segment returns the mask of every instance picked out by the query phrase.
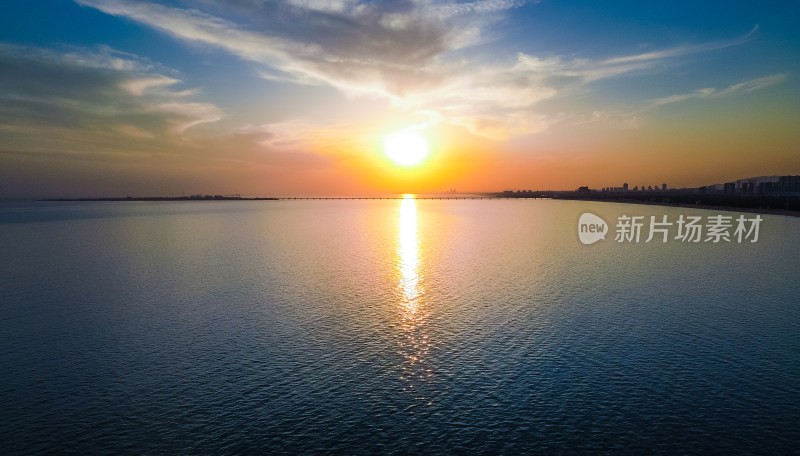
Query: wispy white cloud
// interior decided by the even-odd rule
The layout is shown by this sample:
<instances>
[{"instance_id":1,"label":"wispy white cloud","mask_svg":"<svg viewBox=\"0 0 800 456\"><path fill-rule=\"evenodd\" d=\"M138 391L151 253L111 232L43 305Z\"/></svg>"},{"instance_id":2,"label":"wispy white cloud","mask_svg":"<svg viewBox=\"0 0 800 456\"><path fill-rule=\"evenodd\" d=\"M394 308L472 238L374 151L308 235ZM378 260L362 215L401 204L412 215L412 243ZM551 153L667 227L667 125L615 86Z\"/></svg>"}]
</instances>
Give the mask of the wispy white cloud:
<instances>
[{"instance_id":1,"label":"wispy white cloud","mask_svg":"<svg viewBox=\"0 0 800 456\"><path fill-rule=\"evenodd\" d=\"M94 49L75 49L65 52L29 47L0 44L0 64L5 69L0 76L0 99L5 107L0 110L0 124L19 129L39 128L43 131L70 131L69 135L56 136L105 135L108 130L139 139L152 138L168 139L172 136L181 134L194 125L217 121L222 117L222 111L213 104L190 99L197 93L193 90L173 90L174 86L181 84L181 80L152 71L158 67L143 59L105 47Z\"/></svg>"},{"instance_id":2,"label":"wispy white cloud","mask_svg":"<svg viewBox=\"0 0 800 456\"><path fill-rule=\"evenodd\" d=\"M147 92L157 88L164 88L177 83L180 82L179 80L161 75L153 75L144 77L127 80L120 83L120 87L135 96L140 96Z\"/></svg>"},{"instance_id":3,"label":"wispy white cloud","mask_svg":"<svg viewBox=\"0 0 800 456\"><path fill-rule=\"evenodd\" d=\"M560 56L540 57L519 52L515 61L490 63L467 59L463 51L486 40L498 18L527 2L520 0L490 0L459 3L435 0L400 0L392 2L364 2L353 0L240 1L230 4L215 0L194 0L195 9L184 9L153 3L128 0L74 0L112 15L130 18L183 40L209 45L262 65L261 76L271 81L332 86L348 94L390 99L392 104L412 111L437 112L443 121L468 127L473 132L494 138L539 132L563 118L561 113L545 115L534 108L542 101L567 94L589 91L595 81L663 70L668 61L743 44L756 36L758 25L746 35L728 40L684 45L642 53L605 58L589 58Z\"/></svg>"},{"instance_id":4,"label":"wispy white cloud","mask_svg":"<svg viewBox=\"0 0 800 456\"><path fill-rule=\"evenodd\" d=\"M646 120L649 114L665 105L674 104L692 100L711 100L759 90L782 82L787 78L786 74L781 73L766 76L731 85L723 89L707 88L698 89L691 92L671 95L647 100L644 101L640 108L632 111L596 111L589 115L577 115L565 116L563 120L566 124L574 126L595 123L601 123L607 127L627 129L640 127Z\"/></svg>"},{"instance_id":5,"label":"wispy white cloud","mask_svg":"<svg viewBox=\"0 0 800 456\"><path fill-rule=\"evenodd\" d=\"M526 3L519 0L492 0L453 4L449 2L429 1L364 2L348 1L295 0L288 2L244 2L224 6L213 0L205 0L199 6L237 17L237 22L194 9L180 9L155 3L124 0L75 0L80 4L96 8L108 14L130 18L187 41L198 42L224 49L242 58L264 64L269 68L263 72L268 79L330 85L345 91L379 95L393 98L440 85L444 75L440 72L448 54L482 42L483 31L498 18L498 14Z\"/></svg>"},{"instance_id":6,"label":"wispy white cloud","mask_svg":"<svg viewBox=\"0 0 800 456\"><path fill-rule=\"evenodd\" d=\"M680 46L643 53L606 59L601 64L610 66L637 62L643 62L677 57L685 55L714 51L734 46L743 44L753 39L760 27L757 25L746 34L740 37L732 39L696 44Z\"/></svg>"},{"instance_id":7,"label":"wispy white cloud","mask_svg":"<svg viewBox=\"0 0 800 456\"><path fill-rule=\"evenodd\" d=\"M310 172L323 173L335 167L336 159L307 149L300 150L297 143L283 141L273 132L282 130L281 124L244 131L226 131L220 125L200 130L199 124L214 122L225 115L220 108L199 98L204 93L185 88L178 73L140 58L105 47L86 49L72 48L64 52L0 43L0 136L0 172L3 182L16 182L20 189L70 194L77 191L92 195L103 181L107 191L147 195L177 192L239 191L243 188L260 189L274 185L299 191L310 184L302 179ZM46 169L39 166L45 161L50 164Z\"/></svg>"},{"instance_id":8,"label":"wispy white cloud","mask_svg":"<svg viewBox=\"0 0 800 456\"><path fill-rule=\"evenodd\" d=\"M761 78L755 79L732 85L718 93L718 96L724 96L739 92L750 92L758 90L780 83L786 78L786 74L780 73L767 76Z\"/></svg>"},{"instance_id":9,"label":"wispy white cloud","mask_svg":"<svg viewBox=\"0 0 800 456\"><path fill-rule=\"evenodd\" d=\"M522 6L527 2L523 0L486 0L461 3L451 3L434 6L432 9L433 14L441 19L462 15L476 13L488 13L504 11Z\"/></svg>"},{"instance_id":10,"label":"wispy white cloud","mask_svg":"<svg viewBox=\"0 0 800 456\"><path fill-rule=\"evenodd\" d=\"M742 92L750 92L762 89L779 83L786 78L786 74L775 74L735 84L720 90L713 88L705 88L696 90L690 93L673 95L649 100L649 107L652 108L669 104L681 102L693 99L709 99L725 97Z\"/></svg>"}]
</instances>

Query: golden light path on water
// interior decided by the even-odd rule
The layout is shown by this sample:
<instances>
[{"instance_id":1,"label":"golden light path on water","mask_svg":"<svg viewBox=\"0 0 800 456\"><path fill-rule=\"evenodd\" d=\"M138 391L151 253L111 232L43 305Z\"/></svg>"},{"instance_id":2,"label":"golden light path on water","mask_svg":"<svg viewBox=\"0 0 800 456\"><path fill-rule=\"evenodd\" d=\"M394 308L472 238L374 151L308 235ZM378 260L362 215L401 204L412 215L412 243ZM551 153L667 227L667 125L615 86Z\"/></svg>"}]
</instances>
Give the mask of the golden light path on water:
<instances>
[{"instance_id":1,"label":"golden light path on water","mask_svg":"<svg viewBox=\"0 0 800 456\"><path fill-rule=\"evenodd\" d=\"M419 296L419 249L417 233L417 225L416 202L412 195L405 195L400 208L399 233L399 251L400 285L403 296L403 305L410 314L415 313L416 301Z\"/></svg>"},{"instance_id":2,"label":"golden light path on water","mask_svg":"<svg viewBox=\"0 0 800 456\"><path fill-rule=\"evenodd\" d=\"M421 283L420 260L416 202L413 195L404 195L400 207L398 238L398 252L399 286L402 334L400 344L403 357L403 370L402 379L407 382L407 390L415 391L416 398L430 403L420 391L414 389L418 383L431 377L431 370L425 363L430 346L427 331L428 312Z\"/></svg>"}]
</instances>

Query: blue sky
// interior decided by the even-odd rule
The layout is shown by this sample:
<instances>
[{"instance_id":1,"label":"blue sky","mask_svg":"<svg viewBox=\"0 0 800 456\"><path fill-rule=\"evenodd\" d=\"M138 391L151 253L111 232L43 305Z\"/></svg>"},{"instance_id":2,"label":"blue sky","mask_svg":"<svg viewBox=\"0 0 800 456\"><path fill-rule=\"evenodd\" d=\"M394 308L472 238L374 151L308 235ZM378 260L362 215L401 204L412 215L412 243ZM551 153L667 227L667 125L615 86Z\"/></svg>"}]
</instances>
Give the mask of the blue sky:
<instances>
[{"instance_id":1,"label":"blue sky","mask_svg":"<svg viewBox=\"0 0 800 456\"><path fill-rule=\"evenodd\" d=\"M231 1L193 0L170 2L114 0L12 1L0 5L0 94L6 107L0 110L0 161L6 170L0 196L60 193L148 194L214 191L236 193L359 192L453 188L489 190L507 187L610 185L629 176L690 186L761 174L797 173L798 77L799 5L786 2L618 2L493 0L470 2L419 0L365 2L352 0ZM381 162L380 137L403 128L425 132L435 151L427 167L413 173L392 171ZM621 171L596 173L598 162Z\"/></svg>"}]
</instances>

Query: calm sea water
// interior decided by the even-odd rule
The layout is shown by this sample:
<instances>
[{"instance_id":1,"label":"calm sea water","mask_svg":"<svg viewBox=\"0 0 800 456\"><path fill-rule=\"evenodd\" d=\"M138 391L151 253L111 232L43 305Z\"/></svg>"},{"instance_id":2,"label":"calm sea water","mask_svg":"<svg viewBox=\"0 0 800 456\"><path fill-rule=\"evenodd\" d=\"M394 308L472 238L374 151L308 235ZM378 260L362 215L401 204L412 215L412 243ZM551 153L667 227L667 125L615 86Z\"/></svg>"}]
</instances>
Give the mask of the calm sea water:
<instances>
[{"instance_id":1,"label":"calm sea water","mask_svg":"<svg viewBox=\"0 0 800 456\"><path fill-rule=\"evenodd\" d=\"M800 446L800 219L764 215L758 243L735 243L614 243L613 236L587 247L578 241L577 218L588 210L614 224L618 215L714 215L718 212L651 206L540 200L312 201L6 204L0 207L0 441L3 454L209 454L232 453L293 454L574 454L578 453L703 454L790 454Z\"/></svg>"}]
</instances>

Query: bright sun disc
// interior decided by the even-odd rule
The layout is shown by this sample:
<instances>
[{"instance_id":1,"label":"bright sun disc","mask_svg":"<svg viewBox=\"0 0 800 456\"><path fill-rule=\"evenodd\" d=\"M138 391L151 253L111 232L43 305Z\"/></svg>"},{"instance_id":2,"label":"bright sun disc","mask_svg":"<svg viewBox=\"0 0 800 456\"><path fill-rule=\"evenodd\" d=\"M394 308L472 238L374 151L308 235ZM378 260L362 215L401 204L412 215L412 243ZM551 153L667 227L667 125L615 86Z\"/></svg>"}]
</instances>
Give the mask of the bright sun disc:
<instances>
[{"instance_id":1,"label":"bright sun disc","mask_svg":"<svg viewBox=\"0 0 800 456\"><path fill-rule=\"evenodd\" d=\"M425 138L417 132L401 132L386 137L383 146L385 154L395 163L399 165L406 166L417 165L427 156L429 147Z\"/></svg>"}]
</instances>

